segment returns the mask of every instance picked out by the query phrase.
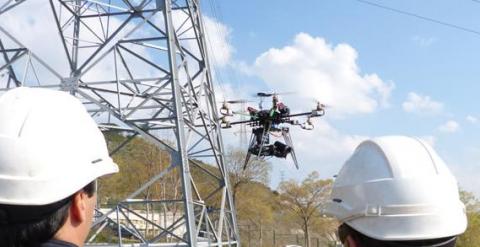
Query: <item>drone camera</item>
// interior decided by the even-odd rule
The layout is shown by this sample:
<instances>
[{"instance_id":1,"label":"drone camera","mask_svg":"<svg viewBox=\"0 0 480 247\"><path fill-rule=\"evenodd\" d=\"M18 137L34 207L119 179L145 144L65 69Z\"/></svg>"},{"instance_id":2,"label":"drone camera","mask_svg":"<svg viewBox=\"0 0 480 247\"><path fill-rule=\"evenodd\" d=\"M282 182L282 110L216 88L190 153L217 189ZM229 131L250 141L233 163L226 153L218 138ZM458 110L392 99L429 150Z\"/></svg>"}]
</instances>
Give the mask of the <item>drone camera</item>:
<instances>
[{"instance_id":1,"label":"drone camera","mask_svg":"<svg viewBox=\"0 0 480 247\"><path fill-rule=\"evenodd\" d=\"M293 149L289 146L281 142L277 141L276 141L273 146L274 148L274 154L276 157L285 158L292 150Z\"/></svg>"}]
</instances>

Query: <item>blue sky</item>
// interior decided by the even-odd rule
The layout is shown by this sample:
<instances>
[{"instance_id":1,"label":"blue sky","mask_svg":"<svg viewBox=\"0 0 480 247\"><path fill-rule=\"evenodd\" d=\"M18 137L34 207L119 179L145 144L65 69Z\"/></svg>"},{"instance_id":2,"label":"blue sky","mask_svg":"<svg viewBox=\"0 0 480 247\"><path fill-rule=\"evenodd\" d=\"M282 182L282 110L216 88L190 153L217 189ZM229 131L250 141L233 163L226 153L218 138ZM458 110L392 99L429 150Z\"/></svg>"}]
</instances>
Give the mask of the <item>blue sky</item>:
<instances>
[{"instance_id":1,"label":"blue sky","mask_svg":"<svg viewBox=\"0 0 480 247\"><path fill-rule=\"evenodd\" d=\"M259 57L273 48L280 49L294 45L295 37L301 32L313 38L321 38L334 48L339 44L347 44L357 52L358 75L375 74L386 84L395 84L388 98L388 106L376 107L373 111L350 114L340 117L325 117L326 121L339 135L369 137L393 134L413 135L426 138L433 142L435 148L447 162L457 177L462 187L480 196L480 185L475 178L480 172L479 124L474 121L480 114L477 107L480 88L478 62L480 35L464 31L375 7L353 0L317 1L313 0L297 2L283 0L271 1L203 1L204 13L224 24L230 31L228 41L233 48L232 64L246 64L251 67ZM480 4L470 0L453 1L371 0L376 3L470 29L480 31ZM347 149L325 162L333 163L326 168L311 162L323 163L324 157L315 157L316 150L299 153L306 169L299 171L277 166L273 170L272 185L278 182L281 170L286 170L286 178L298 178L315 169L326 178L339 169L351 150ZM224 84L253 93L256 88L278 90L272 86L275 82L265 83L265 78L255 73L245 74L234 65L220 68L221 80ZM420 98L413 106L416 110L407 111L404 106L408 99L411 92ZM304 96L300 94L295 96L288 96L285 100L296 102ZM335 101L329 112L336 112ZM216 12L212 11L211 5L216 6ZM468 120L467 116L475 117ZM322 138L317 131L318 138Z\"/></svg>"}]
</instances>

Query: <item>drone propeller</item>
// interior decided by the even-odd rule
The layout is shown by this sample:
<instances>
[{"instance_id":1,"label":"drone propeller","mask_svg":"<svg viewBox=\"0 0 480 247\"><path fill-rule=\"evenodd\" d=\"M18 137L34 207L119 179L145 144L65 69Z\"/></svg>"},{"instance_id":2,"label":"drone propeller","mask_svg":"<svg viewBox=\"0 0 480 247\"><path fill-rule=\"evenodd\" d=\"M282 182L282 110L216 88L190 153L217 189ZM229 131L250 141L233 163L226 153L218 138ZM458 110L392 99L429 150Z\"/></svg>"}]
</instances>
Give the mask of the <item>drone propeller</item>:
<instances>
[{"instance_id":1,"label":"drone propeller","mask_svg":"<svg viewBox=\"0 0 480 247\"><path fill-rule=\"evenodd\" d=\"M315 100L316 105L315 110L318 111L323 111L328 108L331 108L332 106L333 105L322 103L321 101L317 100Z\"/></svg>"},{"instance_id":2,"label":"drone propeller","mask_svg":"<svg viewBox=\"0 0 480 247\"><path fill-rule=\"evenodd\" d=\"M217 104L238 104L249 103L253 103L257 101L248 100L244 99L228 100L224 99L225 100L219 101L218 100Z\"/></svg>"},{"instance_id":3,"label":"drone propeller","mask_svg":"<svg viewBox=\"0 0 480 247\"><path fill-rule=\"evenodd\" d=\"M258 97L269 97L274 95L271 93L266 93L260 92L255 95Z\"/></svg>"},{"instance_id":4,"label":"drone propeller","mask_svg":"<svg viewBox=\"0 0 480 247\"><path fill-rule=\"evenodd\" d=\"M255 95L258 97L269 97L277 95L288 95L295 94L295 92L282 92L278 93L274 92L271 93L259 92Z\"/></svg>"},{"instance_id":5,"label":"drone propeller","mask_svg":"<svg viewBox=\"0 0 480 247\"><path fill-rule=\"evenodd\" d=\"M231 110L230 105L235 104L243 104L248 103L253 101L244 100L242 99L240 100L225 100L222 102L221 103L220 113L224 116L233 116L234 112Z\"/></svg>"},{"instance_id":6,"label":"drone propeller","mask_svg":"<svg viewBox=\"0 0 480 247\"><path fill-rule=\"evenodd\" d=\"M254 101L244 100L229 100L224 102L231 104L235 104L250 103Z\"/></svg>"}]
</instances>

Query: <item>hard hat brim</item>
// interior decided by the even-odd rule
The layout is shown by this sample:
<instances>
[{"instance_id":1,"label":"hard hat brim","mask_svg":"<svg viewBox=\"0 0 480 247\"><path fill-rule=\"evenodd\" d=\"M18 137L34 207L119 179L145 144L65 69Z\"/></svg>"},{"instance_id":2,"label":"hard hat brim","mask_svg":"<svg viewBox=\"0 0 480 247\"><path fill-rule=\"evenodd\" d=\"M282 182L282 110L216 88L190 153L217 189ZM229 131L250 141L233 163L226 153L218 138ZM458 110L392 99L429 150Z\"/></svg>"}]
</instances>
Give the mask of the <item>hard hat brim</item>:
<instances>
[{"instance_id":1,"label":"hard hat brim","mask_svg":"<svg viewBox=\"0 0 480 247\"><path fill-rule=\"evenodd\" d=\"M347 224L359 232L369 237L380 240L397 241L434 239L458 235L464 232L467 226L467 219L464 205L459 199L455 180L450 176L438 176L428 179L388 179L373 181L359 185L334 187L333 199L325 205L324 214L332 216ZM373 201L382 203L378 204L373 203L360 205L355 203L366 197ZM392 198L393 192L397 192L401 197ZM384 191L390 191L387 195Z\"/></svg>"},{"instance_id":2,"label":"hard hat brim","mask_svg":"<svg viewBox=\"0 0 480 247\"><path fill-rule=\"evenodd\" d=\"M467 220L461 209L448 212L447 211L434 213L435 214L421 215L387 216L361 217L350 221L344 222L359 232L371 238L387 241L398 241L421 240L437 239L452 236L456 236L461 234L467 229Z\"/></svg>"},{"instance_id":3,"label":"hard hat brim","mask_svg":"<svg viewBox=\"0 0 480 247\"><path fill-rule=\"evenodd\" d=\"M11 205L25 205L38 206L50 204L66 198L72 195L91 182L100 177L119 172L118 166L111 158L107 157L96 163L78 166L79 169L74 170L70 170L69 175L55 176L44 179L34 179L26 177L16 178L12 180L12 177L0 177L0 188L5 191L0 199L0 204Z\"/></svg>"}]
</instances>

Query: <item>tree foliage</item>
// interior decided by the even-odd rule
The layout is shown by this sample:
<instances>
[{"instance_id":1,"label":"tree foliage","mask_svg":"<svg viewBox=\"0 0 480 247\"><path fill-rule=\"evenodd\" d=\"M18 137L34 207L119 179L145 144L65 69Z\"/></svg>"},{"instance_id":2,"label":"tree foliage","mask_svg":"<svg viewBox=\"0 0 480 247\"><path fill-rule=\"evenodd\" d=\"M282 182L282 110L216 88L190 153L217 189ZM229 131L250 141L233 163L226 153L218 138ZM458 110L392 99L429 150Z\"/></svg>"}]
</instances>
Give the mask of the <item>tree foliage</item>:
<instances>
[{"instance_id":1,"label":"tree foliage","mask_svg":"<svg viewBox=\"0 0 480 247\"><path fill-rule=\"evenodd\" d=\"M260 183L250 183L249 185L242 188L238 193L238 199L236 203L236 208L240 219L246 221L250 224L254 225L258 227L262 225L262 226L269 225L273 223L273 218L275 198L272 195L272 191L266 186Z\"/></svg>"},{"instance_id":2,"label":"tree foliage","mask_svg":"<svg viewBox=\"0 0 480 247\"><path fill-rule=\"evenodd\" d=\"M466 206L468 225L466 232L460 236L457 241L457 247L461 247L480 246L480 203L478 199L472 193L465 191L460 191L460 198Z\"/></svg>"},{"instance_id":3,"label":"tree foliage","mask_svg":"<svg viewBox=\"0 0 480 247\"><path fill-rule=\"evenodd\" d=\"M170 155L153 144L140 137L134 137L130 142L112 156L113 160L119 165L120 171L119 173L101 179L99 183L99 204L112 204L124 199L147 181L167 168L170 164ZM140 194L136 198L161 200L168 198L181 198L180 179L178 172L174 170L160 179L155 183ZM113 150L127 139L126 135L115 133L105 133L107 145L110 151Z\"/></svg>"},{"instance_id":4,"label":"tree foliage","mask_svg":"<svg viewBox=\"0 0 480 247\"><path fill-rule=\"evenodd\" d=\"M320 180L317 173L312 173L300 184L290 180L280 185L279 192L272 191L269 185L271 164L263 160L252 159L244 171L243 167L246 154L245 150L230 148L226 152L225 159L237 213L237 218L240 225L249 225L255 232L257 246L270 246L268 242L262 240L262 231L270 231L274 228L277 232L294 233L305 232L306 236L311 233L318 237L323 232L332 232L332 222L321 217L318 209L328 192L331 180ZM100 179L98 200L101 206L115 204L124 199L146 182L166 169L170 166L170 155L153 144L138 135L125 145L111 157L119 165L120 173ZM192 160L190 166L191 177L195 181L194 196L201 194L206 204L214 208L220 205L221 195L217 190L220 176L219 170L215 167L199 160ZM178 169L173 169L135 198L151 200L180 199L182 195L180 174ZM129 138L126 134L118 133L105 133L108 147L110 151L114 150ZM175 214L183 209L173 202L160 208L146 208L147 211L161 210ZM242 238L246 237L245 233Z\"/></svg>"},{"instance_id":5,"label":"tree foliage","mask_svg":"<svg viewBox=\"0 0 480 247\"><path fill-rule=\"evenodd\" d=\"M303 230L306 247L310 246L310 235L312 228L316 227L319 228L328 225L327 229L321 229L324 230L331 231L330 227L335 226L329 220L322 218L321 209L325 202L326 202L331 189L332 180L320 180L318 172L312 172L307 178L300 183L293 180L287 181L280 184L279 189L280 196L279 198L281 206L285 209L287 217L290 217L291 221L294 222Z\"/></svg>"},{"instance_id":6,"label":"tree foliage","mask_svg":"<svg viewBox=\"0 0 480 247\"><path fill-rule=\"evenodd\" d=\"M244 170L244 165L245 159L247 154L245 150L239 149L229 148L226 153L225 157L225 161L227 165L230 175L230 181L232 188L233 198L236 198L241 186L245 185L249 185L256 182L262 184L267 185L269 181L269 177L271 169L271 165L267 162L263 160L253 159L250 160L248 166Z\"/></svg>"}]
</instances>

